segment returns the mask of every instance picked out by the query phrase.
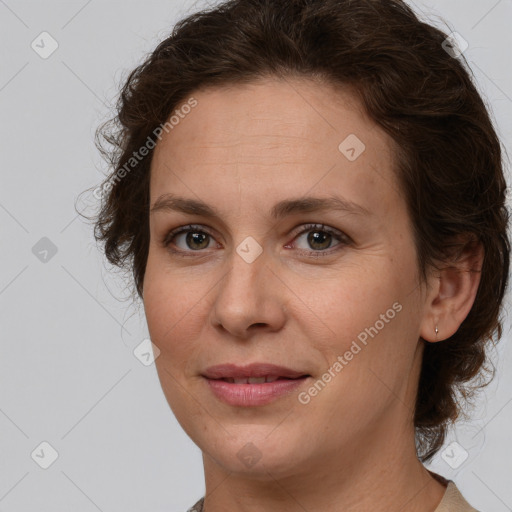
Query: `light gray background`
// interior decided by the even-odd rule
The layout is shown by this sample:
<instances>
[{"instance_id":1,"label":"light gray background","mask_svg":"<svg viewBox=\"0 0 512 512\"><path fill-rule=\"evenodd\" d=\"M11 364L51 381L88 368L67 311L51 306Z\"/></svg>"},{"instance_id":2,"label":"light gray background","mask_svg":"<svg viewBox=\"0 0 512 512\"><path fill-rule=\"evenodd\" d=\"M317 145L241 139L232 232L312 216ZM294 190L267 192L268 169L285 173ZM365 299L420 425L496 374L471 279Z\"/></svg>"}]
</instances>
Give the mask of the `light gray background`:
<instances>
[{"instance_id":1,"label":"light gray background","mask_svg":"<svg viewBox=\"0 0 512 512\"><path fill-rule=\"evenodd\" d=\"M85 512L184 511L205 492L200 451L183 432L169 408L161 390L154 365L144 366L132 352L148 334L142 310L118 299L128 296L122 276L111 273L96 247L90 227L74 211L78 193L100 182L105 166L93 145L93 133L98 124L109 117L120 80L169 33L178 18L203 6L205 2L149 1L44 1L0 0L0 130L1 152L0 224L2 233L0 283L0 512L65 511ZM455 439L468 451L468 459L454 470L438 455L430 468L454 480L468 500L483 512L512 511L512 452L510 434L512 419L512 389L510 319L505 317L505 334L495 354L498 375L478 401L471 421L451 433L446 447ZM499 134L510 152L512 132L511 0L417 0L414 5L436 23L439 14L470 43L465 55L475 73L480 90L491 107ZM42 31L48 31L60 46L48 59L42 59L30 46ZM30 455L44 440L54 447L59 457L48 469L42 469ZM31 250L42 237L50 238L58 253L42 263Z\"/></svg>"}]
</instances>

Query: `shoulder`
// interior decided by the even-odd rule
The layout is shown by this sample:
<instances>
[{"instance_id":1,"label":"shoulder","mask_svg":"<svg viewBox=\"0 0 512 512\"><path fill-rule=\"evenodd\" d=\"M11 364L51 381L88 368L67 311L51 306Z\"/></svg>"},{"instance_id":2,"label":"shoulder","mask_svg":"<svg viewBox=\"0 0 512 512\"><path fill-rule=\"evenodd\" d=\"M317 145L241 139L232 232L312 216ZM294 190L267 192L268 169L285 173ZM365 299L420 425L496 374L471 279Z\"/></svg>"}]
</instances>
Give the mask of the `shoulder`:
<instances>
[{"instance_id":1,"label":"shoulder","mask_svg":"<svg viewBox=\"0 0 512 512\"><path fill-rule=\"evenodd\" d=\"M449 480L447 486L445 493L441 501L438 506L434 512L479 512L468 503L459 490L456 485L453 481Z\"/></svg>"}]
</instances>

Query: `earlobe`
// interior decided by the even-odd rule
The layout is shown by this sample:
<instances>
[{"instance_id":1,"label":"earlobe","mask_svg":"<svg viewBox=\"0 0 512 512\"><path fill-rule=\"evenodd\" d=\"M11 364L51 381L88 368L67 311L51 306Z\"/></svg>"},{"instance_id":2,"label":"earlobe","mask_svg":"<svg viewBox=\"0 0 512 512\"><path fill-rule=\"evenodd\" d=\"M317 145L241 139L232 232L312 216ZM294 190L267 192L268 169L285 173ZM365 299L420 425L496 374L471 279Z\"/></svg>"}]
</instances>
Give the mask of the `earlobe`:
<instances>
[{"instance_id":1,"label":"earlobe","mask_svg":"<svg viewBox=\"0 0 512 512\"><path fill-rule=\"evenodd\" d=\"M481 242L471 241L465 244L462 250L454 260L444 262L441 266L440 272L436 277L438 285L431 288L431 292L427 297L425 305L425 312L420 334L422 338L429 342L436 342L444 340L452 336L458 329L469 313L475 300L479 286L484 255L484 250Z\"/></svg>"}]
</instances>

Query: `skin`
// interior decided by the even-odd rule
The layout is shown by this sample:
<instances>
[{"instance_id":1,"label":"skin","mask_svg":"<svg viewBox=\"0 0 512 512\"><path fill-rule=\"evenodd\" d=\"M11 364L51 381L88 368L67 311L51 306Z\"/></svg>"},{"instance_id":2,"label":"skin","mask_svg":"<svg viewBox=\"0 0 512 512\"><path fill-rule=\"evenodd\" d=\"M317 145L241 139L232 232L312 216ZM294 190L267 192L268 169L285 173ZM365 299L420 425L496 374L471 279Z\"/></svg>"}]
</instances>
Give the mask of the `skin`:
<instances>
[{"instance_id":1,"label":"skin","mask_svg":"<svg viewBox=\"0 0 512 512\"><path fill-rule=\"evenodd\" d=\"M247 84L202 89L192 95L199 104L157 143L151 166L150 203L167 193L206 202L220 212L220 219L161 210L150 213L150 245L144 283L143 301L151 339L161 352L155 361L164 394L181 426L203 452L206 487L205 511L214 512L229 510L252 511L434 511L446 490L417 460L414 441L413 411L424 343L444 340L455 332L473 305L480 274L456 271L482 266L481 248L466 252L445 271L430 274L428 287L420 283L411 225L404 198L393 172L392 139L365 115L353 92L302 78L266 78ZM215 398L201 374L208 366L224 363L272 362L312 375L299 391L308 390L366 328L372 326L397 302L403 307L308 404L299 403L296 391L266 406L242 408L228 405ZM334 210L292 214L274 221L268 214L277 201L305 196L328 197L334 193L369 210L368 216ZM176 236L166 249L162 242L170 230L193 223L208 233L205 240L187 242L186 233ZM334 237L310 244L308 234L318 232L317 227L300 234L307 223L322 224L351 238L342 243ZM352 162L337 147L349 134L356 134L367 148ZM264 251L249 264L235 250L250 235ZM248 443L252 443L261 458L249 468L236 454ZM189 257L171 253L170 248L184 252Z\"/></svg>"}]
</instances>

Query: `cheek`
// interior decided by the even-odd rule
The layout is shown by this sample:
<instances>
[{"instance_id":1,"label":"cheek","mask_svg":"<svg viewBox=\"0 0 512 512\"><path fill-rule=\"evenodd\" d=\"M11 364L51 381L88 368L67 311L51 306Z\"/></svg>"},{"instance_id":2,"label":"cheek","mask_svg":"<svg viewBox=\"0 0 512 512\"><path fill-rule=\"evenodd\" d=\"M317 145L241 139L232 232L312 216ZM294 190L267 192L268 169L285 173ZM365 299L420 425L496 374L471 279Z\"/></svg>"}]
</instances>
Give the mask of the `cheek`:
<instances>
[{"instance_id":1,"label":"cheek","mask_svg":"<svg viewBox=\"0 0 512 512\"><path fill-rule=\"evenodd\" d=\"M401 284L394 268L386 267L379 260L379 265L360 265L347 269L340 269L335 273L315 282L302 283L300 295L307 306L309 318L332 335L338 337L346 338L357 335L358 331L372 324L396 302L400 300L402 296Z\"/></svg>"},{"instance_id":2,"label":"cheek","mask_svg":"<svg viewBox=\"0 0 512 512\"><path fill-rule=\"evenodd\" d=\"M197 320L199 312L205 306L201 299L208 300L194 285L189 282L185 285L176 278L172 277L163 270L159 272L155 266L148 262L144 284L144 307L147 324L152 342L160 349L161 353L157 360L157 364L165 362L166 366L177 367L190 359L191 353L196 349L195 345L200 337L200 331L204 322Z\"/></svg>"},{"instance_id":3,"label":"cheek","mask_svg":"<svg viewBox=\"0 0 512 512\"><path fill-rule=\"evenodd\" d=\"M201 414L203 407L197 407L197 403L189 397L197 393L189 386L197 384L197 379L189 379L196 375L197 369L194 365L200 358L201 347L200 342L202 338L199 331L204 323L202 319L197 319L201 305L204 309L204 303L195 297L196 293L189 293L189 290L198 290L193 287L189 288L189 283L182 282L174 276L167 274L164 266L158 267L148 260L144 285L144 308L151 340L161 351L155 361L155 365L164 395L170 408L182 427L192 439L198 441L197 426L206 424ZM191 392L184 392L188 388Z\"/></svg>"},{"instance_id":4,"label":"cheek","mask_svg":"<svg viewBox=\"0 0 512 512\"><path fill-rule=\"evenodd\" d=\"M390 258L380 258L377 264L354 267L338 276L325 281L321 289L310 285L302 287L302 296L307 298L308 309L302 306L302 315L297 313L296 318L301 318L302 325L301 330L310 334L311 344L324 361L325 368L331 368L340 355L343 359L343 373L363 383L371 369L384 376L388 375L393 380L393 374L400 372L409 365L414 352L415 344L411 342L417 334L417 325L410 319L419 318L413 302L414 293L410 294L415 275L414 268L403 266L397 268ZM342 385L343 379L337 379L338 385Z\"/></svg>"}]
</instances>

